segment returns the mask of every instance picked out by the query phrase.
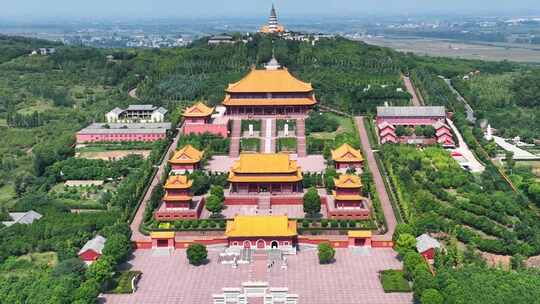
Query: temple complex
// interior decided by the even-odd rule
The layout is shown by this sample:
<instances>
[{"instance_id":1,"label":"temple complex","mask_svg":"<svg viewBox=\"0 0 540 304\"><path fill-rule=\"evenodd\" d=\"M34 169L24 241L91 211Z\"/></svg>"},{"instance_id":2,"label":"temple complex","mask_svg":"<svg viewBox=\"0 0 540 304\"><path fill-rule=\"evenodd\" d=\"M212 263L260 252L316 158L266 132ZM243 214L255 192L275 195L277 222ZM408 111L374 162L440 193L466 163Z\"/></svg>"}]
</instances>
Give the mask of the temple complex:
<instances>
[{"instance_id":1,"label":"temple complex","mask_svg":"<svg viewBox=\"0 0 540 304\"><path fill-rule=\"evenodd\" d=\"M228 121L223 118L223 113L214 115L215 109L214 107L209 107L202 102L198 102L184 111L183 116L184 120L183 133L187 135L192 134L201 134L208 133L220 136L226 138L228 135Z\"/></svg>"},{"instance_id":2,"label":"temple complex","mask_svg":"<svg viewBox=\"0 0 540 304\"><path fill-rule=\"evenodd\" d=\"M291 160L289 154L241 154L239 160L234 163L229 172L228 180L231 185L231 192L240 194L259 193L270 193L274 194L293 193L302 193L303 189L302 184L303 176L300 168L295 160Z\"/></svg>"},{"instance_id":3,"label":"temple complex","mask_svg":"<svg viewBox=\"0 0 540 304\"><path fill-rule=\"evenodd\" d=\"M226 234L230 247L266 249L280 249L291 254L296 252L297 234L297 224L296 220L291 220L286 216L236 216L233 221L228 221L226 227Z\"/></svg>"},{"instance_id":4,"label":"temple complex","mask_svg":"<svg viewBox=\"0 0 540 304\"><path fill-rule=\"evenodd\" d=\"M299 80L289 73L288 69L281 67L274 57L265 67L265 69L258 69L254 68L241 80L228 86L223 104L226 108L226 114L231 115L268 115L272 116L279 115L306 115L309 110L317 103L312 85Z\"/></svg>"},{"instance_id":5,"label":"temple complex","mask_svg":"<svg viewBox=\"0 0 540 304\"><path fill-rule=\"evenodd\" d=\"M277 15L274 4L272 6L269 19L268 24L261 27L260 32L263 33L268 34L281 33L285 32L285 28L283 25L279 24Z\"/></svg>"},{"instance_id":6,"label":"temple complex","mask_svg":"<svg viewBox=\"0 0 540 304\"><path fill-rule=\"evenodd\" d=\"M190 145L186 145L181 149L175 152L173 156L169 161L172 171L192 171L200 168L200 163L205 153L196 149Z\"/></svg>"},{"instance_id":7,"label":"temple complex","mask_svg":"<svg viewBox=\"0 0 540 304\"><path fill-rule=\"evenodd\" d=\"M332 159L335 163L335 167L337 170L344 169L361 169L363 165L364 159L360 150L355 149L346 143L338 148L332 151Z\"/></svg>"},{"instance_id":8,"label":"temple complex","mask_svg":"<svg viewBox=\"0 0 540 304\"><path fill-rule=\"evenodd\" d=\"M202 198L193 196L191 189L193 181L188 179L188 177L184 175L171 175L168 179L164 187L166 193L162 199L163 203L154 215L157 220L164 221L183 219L197 219L200 215L203 205Z\"/></svg>"},{"instance_id":9,"label":"temple complex","mask_svg":"<svg viewBox=\"0 0 540 304\"><path fill-rule=\"evenodd\" d=\"M338 178L334 180L335 189L332 194L330 201L334 202L328 204L329 214L331 218L350 219L366 219L370 217L369 200L361 195L362 184L359 176L342 174Z\"/></svg>"},{"instance_id":10,"label":"temple complex","mask_svg":"<svg viewBox=\"0 0 540 304\"><path fill-rule=\"evenodd\" d=\"M421 145L426 145L439 144L447 148L456 147L451 129L446 123L447 115L445 108L441 106L387 107L377 107L377 116L376 121L380 144L391 143L397 143Z\"/></svg>"}]
</instances>

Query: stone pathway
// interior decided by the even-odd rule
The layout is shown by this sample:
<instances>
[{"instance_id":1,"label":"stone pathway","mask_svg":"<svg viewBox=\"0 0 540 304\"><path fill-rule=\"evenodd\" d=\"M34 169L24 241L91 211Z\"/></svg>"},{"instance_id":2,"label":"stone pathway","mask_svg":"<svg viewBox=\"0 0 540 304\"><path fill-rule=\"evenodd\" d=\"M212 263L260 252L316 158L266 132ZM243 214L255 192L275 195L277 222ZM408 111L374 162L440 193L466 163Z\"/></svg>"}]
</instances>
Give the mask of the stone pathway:
<instances>
[{"instance_id":1,"label":"stone pathway","mask_svg":"<svg viewBox=\"0 0 540 304\"><path fill-rule=\"evenodd\" d=\"M370 144L364 121L364 117L360 116L355 118L360 137L363 152L364 156L368 163L368 165L371 170L376 188L387 224L387 232L382 236L376 236L373 238L381 238L381 240L391 240L397 223L395 214L388 194L377 162Z\"/></svg>"},{"instance_id":2,"label":"stone pathway","mask_svg":"<svg viewBox=\"0 0 540 304\"><path fill-rule=\"evenodd\" d=\"M299 118L296 123L297 125L296 136L297 134L297 153L299 157L306 157L307 155L306 143L305 130L305 119Z\"/></svg>"},{"instance_id":3,"label":"stone pathway","mask_svg":"<svg viewBox=\"0 0 540 304\"><path fill-rule=\"evenodd\" d=\"M131 241L140 241L149 239L149 237L144 235L140 233L139 228L142 222L145 209L146 209L147 204L151 197L152 191L161 181L161 177L165 171L165 167L168 161L172 156L178 144L179 139L183 131L181 127L169 148L162 162L159 166L158 170L146 192L143 199L130 226L132 232Z\"/></svg>"},{"instance_id":4,"label":"stone pathway","mask_svg":"<svg viewBox=\"0 0 540 304\"><path fill-rule=\"evenodd\" d=\"M238 157L240 153L240 147L241 127L241 120L239 119L234 119L233 122L232 130L231 139L229 150L229 156L232 157Z\"/></svg>"}]
</instances>

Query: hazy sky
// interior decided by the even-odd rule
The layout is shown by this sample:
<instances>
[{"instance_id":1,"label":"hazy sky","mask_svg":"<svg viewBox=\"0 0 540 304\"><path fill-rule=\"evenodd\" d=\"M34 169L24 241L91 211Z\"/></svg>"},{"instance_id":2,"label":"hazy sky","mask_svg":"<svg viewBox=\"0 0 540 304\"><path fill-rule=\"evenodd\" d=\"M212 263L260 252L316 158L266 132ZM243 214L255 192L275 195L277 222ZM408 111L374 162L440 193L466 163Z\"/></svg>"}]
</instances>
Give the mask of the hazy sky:
<instances>
[{"instance_id":1,"label":"hazy sky","mask_svg":"<svg viewBox=\"0 0 540 304\"><path fill-rule=\"evenodd\" d=\"M244 16L252 16L256 17L267 15L272 0L0 0L0 17L59 17L63 18L96 17L116 17L120 18L133 17L164 17L229 16L233 17ZM516 13L539 13L539 0L274 0L281 16L340 15L407 14L444 13L479 13L483 12Z\"/></svg>"}]
</instances>

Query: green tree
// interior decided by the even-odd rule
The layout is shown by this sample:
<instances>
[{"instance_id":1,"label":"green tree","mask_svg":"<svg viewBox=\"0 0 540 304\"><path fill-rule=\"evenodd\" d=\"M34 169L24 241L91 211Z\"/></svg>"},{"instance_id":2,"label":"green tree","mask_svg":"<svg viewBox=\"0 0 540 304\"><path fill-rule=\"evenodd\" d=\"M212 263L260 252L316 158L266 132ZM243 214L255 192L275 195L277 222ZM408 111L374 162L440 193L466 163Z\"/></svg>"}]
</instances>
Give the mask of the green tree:
<instances>
[{"instance_id":1,"label":"green tree","mask_svg":"<svg viewBox=\"0 0 540 304\"><path fill-rule=\"evenodd\" d=\"M321 208L321 204L320 197L316 188L311 186L303 197L303 208L308 217L314 217L318 214L320 213Z\"/></svg>"},{"instance_id":2,"label":"green tree","mask_svg":"<svg viewBox=\"0 0 540 304\"><path fill-rule=\"evenodd\" d=\"M210 194L217 197L222 203L225 199L224 190L222 186L216 185L212 185L210 189Z\"/></svg>"},{"instance_id":3,"label":"green tree","mask_svg":"<svg viewBox=\"0 0 540 304\"><path fill-rule=\"evenodd\" d=\"M97 303L97 298L100 292L100 285L95 279L91 279L82 283L79 287L75 292L75 300L74 304L93 304Z\"/></svg>"},{"instance_id":4,"label":"green tree","mask_svg":"<svg viewBox=\"0 0 540 304\"><path fill-rule=\"evenodd\" d=\"M532 182L528 187L527 191L532 201L538 206L540 206L540 183L536 182Z\"/></svg>"},{"instance_id":5,"label":"green tree","mask_svg":"<svg viewBox=\"0 0 540 304\"><path fill-rule=\"evenodd\" d=\"M222 200L218 197L214 195L211 195L206 198L206 201L205 206L208 211L212 213L212 217L217 217L222 213L220 212L224 209L224 205Z\"/></svg>"},{"instance_id":6,"label":"green tree","mask_svg":"<svg viewBox=\"0 0 540 304\"><path fill-rule=\"evenodd\" d=\"M103 250L103 255L106 256L111 257L114 263L117 264L125 262L128 258L131 247L131 243L127 236L123 234L117 234L112 235L108 237Z\"/></svg>"},{"instance_id":7,"label":"green tree","mask_svg":"<svg viewBox=\"0 0 540 304\"><path fill-rule=\"evenodd\" d=\"M113 272L114 271L113 267L113 263L112 259L105 256L103 256L95 262L90 265L86 273L87 278L91 280L95 280L97 283L102 284L106 281L112 278Z\"/></svg>"},{"instance_id":8,"label":"green tree","mask_svg":"<svg viewBox=\"0 0 540 304\"><path fill-rule=\"evenodd\" d=\"M400 235L401 236L403 234L407 234L414 235L414 233L413 229L409 224L403 223L399 223L398 225L397 223L393 236L393 241L396 242Z\"/></svg>"},{"instance_id":9,"label":"green tree","mask_svg":"<svg viewBox=\"0 0 540 304\"><path fill-rule=\"evenodd\" d=\"M206 246L202 245L203 244L193 243L195 244L190 244L186 252L188 260L190 264L195 266L199 266L203 264L207 261L208 254Z\"/></svg>"},{"instance_id":10,"label":"green tree","mask_svg":"<svg viewBox=\"0 0 540 304\"><path fill-rule=\"evenodd\" d=\"M442 295L435 289L427 289L422 293L421 300L421 304L442 304L444 303L444 299Z\"/></svg>"},{"instance_id":11,"label":"green tree","mask_svg":"<svg viewBox=\"0 0 540 304\"><path fill-rule=\"evenodd\" d=\"M403 260L403 269L405 273L409 279L412 278L412 274L413 272L417 267L419 265L425 264L425 261L423 257L418 253L413 251L409 251L404 255Z\"/></svg>"},{"instance_id":12,"label":"green tree","mask_svg":"<svg viewBox=\"0 0 540 304\"><path fill-rule=\"evenodd\" d=\"M407 252L410 251L415 251L416 249L416 241L415 237L411 234L406 233L402 233L398 238L395 245L395 250L402 255Z\"/></svg>"},{"instance_id":13,"label":"green tree","mask_svg":"<svg viewBox=\"0 0 540 304\"><path fill-rule=\"evenodd\" d=\"M327 242L323 242L325 243L320 243L318 246L318 253L319 263L322 264L328 264L333 262L334 261L335 253L335 249Z\"/></svg>"}]
</instances>

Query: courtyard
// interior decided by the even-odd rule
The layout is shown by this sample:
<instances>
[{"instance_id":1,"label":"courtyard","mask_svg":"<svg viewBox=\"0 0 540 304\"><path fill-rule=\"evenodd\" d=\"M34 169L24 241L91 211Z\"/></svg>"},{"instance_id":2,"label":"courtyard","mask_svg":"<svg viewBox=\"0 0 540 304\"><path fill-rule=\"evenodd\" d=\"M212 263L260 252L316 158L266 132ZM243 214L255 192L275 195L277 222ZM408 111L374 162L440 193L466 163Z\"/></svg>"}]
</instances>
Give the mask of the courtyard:
<instances>
[{"instance_id":1,"label":"courtyard","mask_svg":"<svg viewBox=\"0 0 540 304\"><path fill-rule=\"evenodd\" d=\"M412 303L412 293L384 293L378 277L378 271L389 269L401 269L401 264L396 258L396 253L391 249L336 249L336 263L328 265L319 265L316 248L307 248L292 256L287 256L288 269L284 270L277 266L273 267L268 271L256 271L253 266L257 264L239 265L236 269L229 265L223 265L216 262L221 248L209 248L210 261L207 265L196 267L189 265L184 250L176 250L171 256L159 254L150 250L139 250L134 252L134 257L127 266L131 269L143 271L142 277L138 284L138 289L134 294L116 295L102 295L99 303L116 304L172 304L183 303L212 304L212 294L220 293L223 287L240 287L243 282L252 280L269 282L271 287L288 287L290 292L299 295L299 303L314 304L327 304L331 303L348 304L401 304Z\"/></svg>"}]
</instances>

